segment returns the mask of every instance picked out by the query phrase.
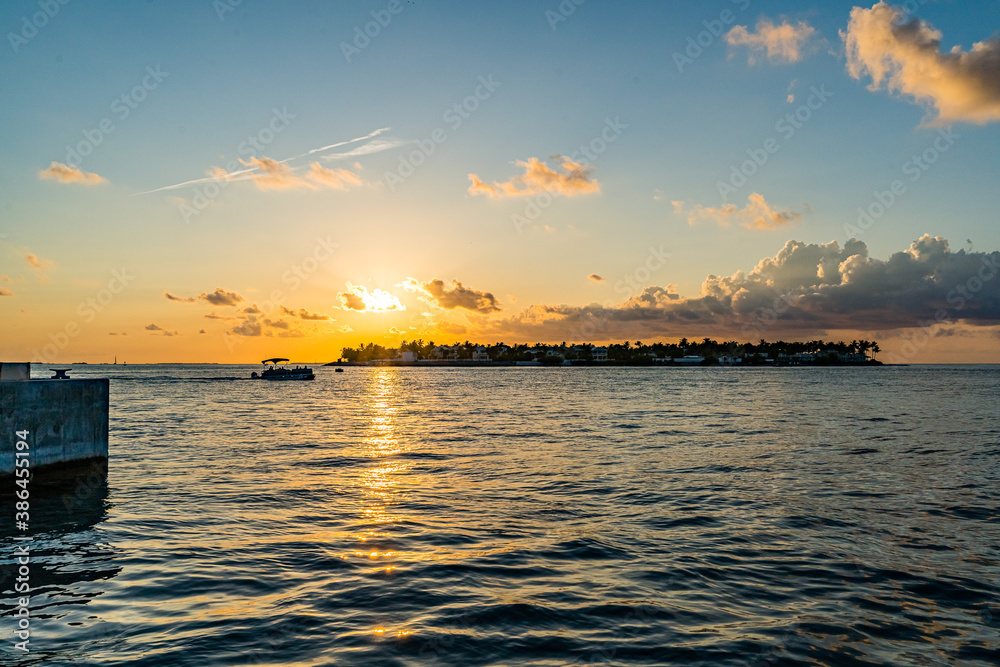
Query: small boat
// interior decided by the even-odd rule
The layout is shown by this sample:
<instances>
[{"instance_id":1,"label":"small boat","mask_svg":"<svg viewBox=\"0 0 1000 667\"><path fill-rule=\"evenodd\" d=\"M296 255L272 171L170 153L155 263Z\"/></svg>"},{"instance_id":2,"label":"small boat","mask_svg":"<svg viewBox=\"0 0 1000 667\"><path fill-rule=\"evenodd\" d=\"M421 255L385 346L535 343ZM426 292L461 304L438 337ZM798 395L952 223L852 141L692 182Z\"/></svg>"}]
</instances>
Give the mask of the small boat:
<instances>
[{"instance_id":1,"label":"small boat","mask_svg":"<svg viewBox=\"0 0 1000 667\"><path fill-rule=\"evenodd\" d=\"M291 368L279 365L290 361L285 358L272 358L261 361L266 368L259 375L255 371L251 375L251 379L280 380L313 380L315 376L312 369L304 366L298 366Z\"/></svg>"},{"instance_id":2,"label":"small boat","mask_svg":"<svg viewBox=\"0 0 1000 667\"><path fill-rule=\"evenodd\" d=\"M339 367L337 367L336 369L335 367L335 372L341 373L339 372L344 372L344 369Z\"/></svg>"}]
</instances>

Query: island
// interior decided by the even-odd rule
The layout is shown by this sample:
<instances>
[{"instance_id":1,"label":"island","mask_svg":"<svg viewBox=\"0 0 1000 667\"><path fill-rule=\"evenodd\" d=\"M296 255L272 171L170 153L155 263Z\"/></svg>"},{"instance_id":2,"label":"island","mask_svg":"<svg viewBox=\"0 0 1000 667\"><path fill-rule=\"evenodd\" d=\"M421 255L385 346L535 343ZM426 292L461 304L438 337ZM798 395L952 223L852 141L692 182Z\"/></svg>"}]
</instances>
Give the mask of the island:
<instances>
[{"instance_id":1,"label":"island","mask_svg":"<svg viewBox=\"0 0 1000 667\"><path fill-rule=\"evenodd\" d=\"M527 343L507 345L501 342L486 344L468 342L439 345L421 340L403 341L398 348L369 343L343 348L340 359L324 365L329 366L358 365L428 366L745 366L881 366L876 356L880 349L877 342L864 340L842 341L769 342L762 339L757 343L730 341L720 342L707 337L700 341L683 338L676 343L658 343L645 344L640 341L616 343L600 346L588 343L579 344L563 342L559 344Z\"/></svg>"}]
</instances>

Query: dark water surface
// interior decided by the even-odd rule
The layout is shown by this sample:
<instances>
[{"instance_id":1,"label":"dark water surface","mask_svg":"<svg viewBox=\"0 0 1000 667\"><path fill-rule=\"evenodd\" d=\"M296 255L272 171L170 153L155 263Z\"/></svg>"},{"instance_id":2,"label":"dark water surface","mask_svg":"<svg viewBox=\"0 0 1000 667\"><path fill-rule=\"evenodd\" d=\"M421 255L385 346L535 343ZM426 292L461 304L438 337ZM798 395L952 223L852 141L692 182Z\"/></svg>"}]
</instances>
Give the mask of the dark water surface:
<instances>
[{"instance_id":1,"label":"dark water surface","mask_svg":"<svg viewBox=\"0 0 1000 667\"><path fill-rule=\"evenodd\" d=\"M47 505L33 505L31 654L13 652L13 529L0 521L4 593L3 664L188 666L241 665L997 665L1000 659L1000 375L998 367L816 368L785 369L543 368L466 369L350 368L340 375L321 367L314 383L246 381L250 366L78 366L72 375L112 377L111 458L107 483L86 484Z\"/></svg>"}]
</instances>

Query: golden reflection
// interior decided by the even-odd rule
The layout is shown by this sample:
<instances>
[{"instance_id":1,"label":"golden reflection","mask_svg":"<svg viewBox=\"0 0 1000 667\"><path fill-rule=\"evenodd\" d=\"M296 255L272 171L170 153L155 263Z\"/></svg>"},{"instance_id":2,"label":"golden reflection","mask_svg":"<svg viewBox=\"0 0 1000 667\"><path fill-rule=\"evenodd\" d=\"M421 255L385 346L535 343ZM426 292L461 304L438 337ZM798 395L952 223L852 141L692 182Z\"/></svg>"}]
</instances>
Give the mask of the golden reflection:
<instances>
[{"instance_id":1,"label":"golden reflection","mask_svg":"<svg viewBox=\"0 0 1000 667\"><path fill-rule=\"evenodd\" d=\"M361 455L373 461L360 472L359 489L362 495L362 512L367 523L384 524L401 521L405 518L393 511L400 506L405 489L414 487L418 483L411 478L413 462L398 456L409 451L409 441L400 432L400 415L405 381L396 368L385 367L371 369L362 400L361 413L367 422L367 428L361 443ZM391 534L373 529L354 535L361 543L354 556L370 560L392 558L396 552L383 543Z\"/></svg>"},{"instance_id":2,"label":"golden reflection","mask_svg":"<svg viewBox=\"0 0 1000 667\"><path fill-rule=\"evenodd\" d=\"M398 370L391 368L380 368L374 370L370 378L366 393L367 404L366 409L369 422L369 435L364 439L365 455L375 458L395 454L401 451L396 435L396 421L399 397L398 393L400 380Z\"/></svg>"}]
</instances>

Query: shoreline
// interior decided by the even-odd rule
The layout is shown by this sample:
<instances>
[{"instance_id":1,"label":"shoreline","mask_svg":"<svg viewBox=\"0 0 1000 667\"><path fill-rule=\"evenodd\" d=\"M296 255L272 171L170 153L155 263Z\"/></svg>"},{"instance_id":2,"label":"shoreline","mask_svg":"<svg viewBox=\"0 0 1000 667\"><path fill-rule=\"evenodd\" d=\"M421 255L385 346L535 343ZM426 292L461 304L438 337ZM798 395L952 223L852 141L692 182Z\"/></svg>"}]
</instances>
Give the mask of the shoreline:
<instances>
[{"instance_id":1,"label":"shoreline","mask_svg":"<svg viewBox=\"0 0 1000 667\"><path fill-rule=\"evenodd\" d=\"M810 367L892 367L906 366L909 364L886 364L881 362L849 363L842 362L824 363L738 363L734 364L708 363L691 364L687 363L640 363L604 362L543 363L537 362L516 362L453 360L428 360L414 361L392 360L373 360L371 361L333 362L321 364L321 367L412 367L435 368L446 367L469 368L499 367L512 368L555 368L582 367L591 368L616 367L707 368L787 368Z\"/></svg>"}]
</instances>

